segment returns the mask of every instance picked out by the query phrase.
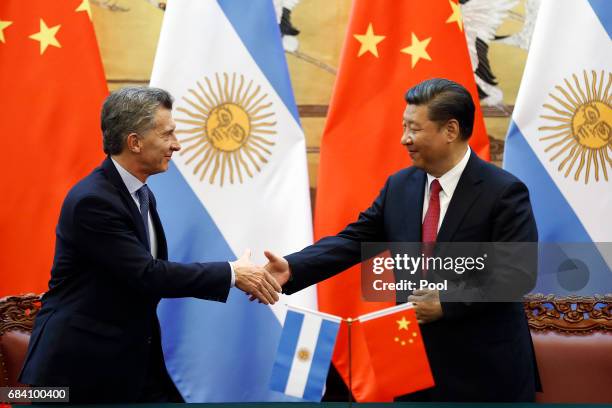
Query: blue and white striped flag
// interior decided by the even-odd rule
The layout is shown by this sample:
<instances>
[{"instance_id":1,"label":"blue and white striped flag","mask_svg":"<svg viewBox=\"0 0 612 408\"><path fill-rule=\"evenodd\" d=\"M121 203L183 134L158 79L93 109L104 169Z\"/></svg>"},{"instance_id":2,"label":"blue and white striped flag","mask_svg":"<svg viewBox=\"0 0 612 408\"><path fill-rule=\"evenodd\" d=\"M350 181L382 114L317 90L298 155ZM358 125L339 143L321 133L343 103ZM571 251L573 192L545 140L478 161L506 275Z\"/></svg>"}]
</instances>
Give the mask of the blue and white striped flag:
<instances>
[{"instance_id":1,"label":"blue and white striped flag","mask_svg":"<svg viewBox=\"0 0 612 408\"><path fill-rule=\"evenodd\" d=\"M281 392L291 396L311 401L321 401L327 376L340 324L342 318L328 314L290 306L286 318L270 382L271 389Z\"/></svg>"},{"instance_id":2,"label":"blue and white striped flag","mask_svg":"<svg viewBox=\"0 0 612 408\"><path fill-rule=\"evenodd\" d=\"M612 220L610 213L612 202L612 10L610 0L543 0L539 10L527 61L505 147L504 167L524 181L529 189L540 236L540 267L538 282L533 292L587 296L612 292Z\"/></svg>"},{"instance_id":3,"label":"blue and white striped flag","mask_svg":"<svg viewBox=\"0 0 612 408\"><path fill-rule=\"evenodd\" d=\"M311 217L304 135L300 125L272 0L172 0L167 3L150 85L167 89L176 99L173 113L182 150L174 156L169 171L152 179L150 185L157 198L158 208L166 231L171 261L217 261L234 259L247 248L252 248L255 263L266 263L263 252L266 248L282 255L298 250L312 242ZM268 384L286 310L281 301L272 307L251 303L243 293L233 288L226 304L193 299L163 300L158 310L161 323L164 354L169 372L186 402L279 401L291 400L285 394L271 391ZM316 309L316 289L311 288L290 297L291 301Z\"/></svg>"}]
</instances>

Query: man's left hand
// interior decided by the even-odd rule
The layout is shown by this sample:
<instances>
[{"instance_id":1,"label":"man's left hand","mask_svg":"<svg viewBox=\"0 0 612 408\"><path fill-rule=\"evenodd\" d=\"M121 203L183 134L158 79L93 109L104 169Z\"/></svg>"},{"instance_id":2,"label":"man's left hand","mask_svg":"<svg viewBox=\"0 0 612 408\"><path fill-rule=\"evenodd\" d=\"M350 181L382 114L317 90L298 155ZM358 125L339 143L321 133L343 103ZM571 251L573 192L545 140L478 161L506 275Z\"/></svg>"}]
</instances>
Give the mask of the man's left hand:
<instances>
[{"instance_id":1,"label":"man's left hand","mask_svg":"<svg viewBox=\"0 0 612 408\"><path fill-rule=\"evenodd\" d=\"M443 316L443 313L439 297L439 290L414 290L412 295L408 296L408 301L413 303L414 305L417 320L419 324L428 323L438 320Z\"/></svg>"}]
</instances>

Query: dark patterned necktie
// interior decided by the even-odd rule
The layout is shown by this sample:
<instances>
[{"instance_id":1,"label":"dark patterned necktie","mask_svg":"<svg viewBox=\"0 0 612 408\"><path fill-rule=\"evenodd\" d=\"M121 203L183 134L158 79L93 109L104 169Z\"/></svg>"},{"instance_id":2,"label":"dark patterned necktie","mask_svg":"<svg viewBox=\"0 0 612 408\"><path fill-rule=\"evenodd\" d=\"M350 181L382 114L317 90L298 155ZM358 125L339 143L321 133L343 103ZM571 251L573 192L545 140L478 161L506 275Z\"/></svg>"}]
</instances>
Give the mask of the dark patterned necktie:
<instances>
[{"instance_id":1,"label":"dark patterned necktie","mask_svg":"<svg viewBox=\"0 0 612 408\"><path fill-rule=\"evenodd\" d=\"M144 225L147 241L147 247L150 247L148 215L149 211L149 189L145 183L136 193L139 201L141 215Z\"/></svg>"}]
</instances>

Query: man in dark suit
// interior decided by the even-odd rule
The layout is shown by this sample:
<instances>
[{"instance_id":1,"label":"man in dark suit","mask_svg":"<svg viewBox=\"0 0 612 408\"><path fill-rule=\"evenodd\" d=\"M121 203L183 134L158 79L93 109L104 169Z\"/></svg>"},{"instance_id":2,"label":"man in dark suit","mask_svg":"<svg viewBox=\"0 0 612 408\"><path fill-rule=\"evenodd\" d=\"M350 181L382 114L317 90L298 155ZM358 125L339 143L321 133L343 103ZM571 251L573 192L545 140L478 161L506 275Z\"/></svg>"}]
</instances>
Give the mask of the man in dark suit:
<instances>
[{"instance_id":1,"label":"man in dark suit","mask_svg":"<svg viewBox=\"0 0 612 408\"><path fill-rule=\"evenodd\" d=\"M273 304L281 289L269 272L250 263L248 252L235 262L219 262L183 264L168 261L166 240L153 195L145 184L148 177L167 170L172 154L180 149L171 113L173 100L167 92L158 88L130 87L113 92L104 102L101 118L104 151L108 156L98 168L71 189L63 204L56 231L56 248L48 292L43 296L41 309L36 319L20 381L35 386L70 386L70 402L147 402L182 401L166 370L162 354L160 330L156 309L161 298L192 297L225 302L232 285L255 296L264 304Z\"/></svg>"},{"instance_id":2,"label":"man in dark suit","mask_svg":"<svg viewBox=\"0 0 612 408\"><path fill-rule=\"evenodd\" d=\"M527 188L515 176L480 159L469 149L468 140L472 132L475 107L470 95L462 85L443 79L431 79L423 82L408 90L405 97L407 104L403 120L404 131L401 140L412 158L413 165L391 176L370 208L361 213L358 220L333 237L326 237L301 251L281 258L267 251L269 262L266 266L283 286L284 292L290 294L335 275L361 261L361 242L395 242L416 243L471 242L505 243L510 242L536 242L538 237ZM432 388L396 399L410 401L534 401L538 378L530 335L521 302L476 302L458 297L457 301L447 301L438 290L415 290L408 298L414 305L436 385ZM535 282L536 270L532 263L509 264L507 256L492 272L497 290L528 292Z\"/></svg>"}]
</instances>

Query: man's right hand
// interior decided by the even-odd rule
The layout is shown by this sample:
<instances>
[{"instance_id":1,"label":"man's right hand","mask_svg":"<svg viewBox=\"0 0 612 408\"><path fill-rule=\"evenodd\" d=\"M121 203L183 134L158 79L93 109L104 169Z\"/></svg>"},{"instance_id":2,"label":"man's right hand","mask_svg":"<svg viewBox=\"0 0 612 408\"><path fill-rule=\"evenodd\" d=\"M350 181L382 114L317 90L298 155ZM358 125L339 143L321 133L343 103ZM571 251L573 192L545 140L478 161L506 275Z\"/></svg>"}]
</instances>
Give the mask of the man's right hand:
<instances>
[{"instance_id":1,"label":"man's right hand","mask_svg":"<svg viewBox=\"0 0 612 408\"><path fill-rule=\"evenodd\" d=\"M252 263L250 259L251 255L251 250L246 250L242 256L237 261L231 262L235 275L235 286L257 299L262 303L267 304L274 304L279 298L278 294L282 289L275 279L263 268Z\"/></svg>"},{"instance_id":2,"label":"man's right hand","mask_svg":"<svg viewBox=\"0 0 612 408\"><path fill-rule=\"evenodd\" d=\"M275 254L269 251L265 251L264 253L268 260L268 262L265 266L265 268L275 279L281 286L285 284L291 277L291 270L289 264L286 259Z\"/></svg>"}]
</instances>

